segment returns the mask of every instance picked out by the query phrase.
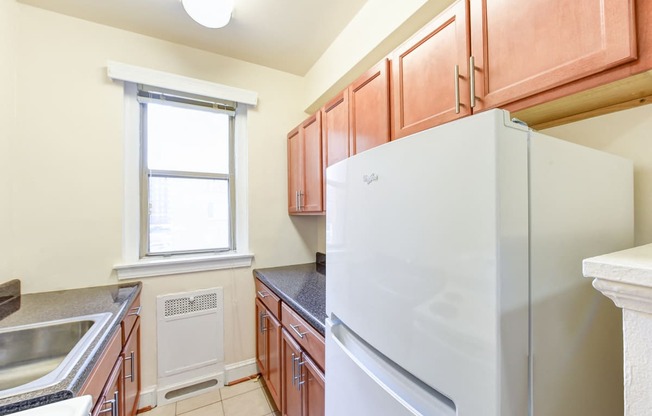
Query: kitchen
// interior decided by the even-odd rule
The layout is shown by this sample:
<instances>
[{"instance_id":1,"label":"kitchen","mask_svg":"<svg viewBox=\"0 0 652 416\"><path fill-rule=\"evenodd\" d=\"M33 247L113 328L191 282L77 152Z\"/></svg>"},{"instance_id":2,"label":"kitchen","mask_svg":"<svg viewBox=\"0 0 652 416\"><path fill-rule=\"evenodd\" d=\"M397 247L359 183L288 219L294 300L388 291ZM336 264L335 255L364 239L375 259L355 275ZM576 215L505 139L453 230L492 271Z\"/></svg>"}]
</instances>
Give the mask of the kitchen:
<instances>
[{"instance_id":1,"label":"kitchen","mask_svg":"<svg viewBox=\"0 0 652 416\"><path fill-rule=\"evenodd\" d=\"M349 32L344 32L334 45L304 77L56 13L11 0L0 3L0 41L2 102L0 106L0 226L4 231L0 237L0 279L21 278L24 293L29 293L117 284L114 266L123 262L123 87L105 76L108 59L258 92L259 105L248 112L248 171L249 249L255 256L253 266L143 279L142 298L142 383L145 403L156 385L156 296L217 286L224 287L225 363L249 368L255 355L252 269L312 262L316 251L325 251L325 219L321 217L299 217L287 215L287 186L286 133L324 102L383 56L379 41L395 33L404 39L448 5L433 1L402 4L399 10L381 2L369 1ZM635 167L635 245L652 243L652 154L649 141L652 128L652 107L643 106L553 128L545 133L632 159ZM370 34L363 46L353 42L358 31ZM385 54L394 48L383 45Z\"/></svg>"}]
</instances>

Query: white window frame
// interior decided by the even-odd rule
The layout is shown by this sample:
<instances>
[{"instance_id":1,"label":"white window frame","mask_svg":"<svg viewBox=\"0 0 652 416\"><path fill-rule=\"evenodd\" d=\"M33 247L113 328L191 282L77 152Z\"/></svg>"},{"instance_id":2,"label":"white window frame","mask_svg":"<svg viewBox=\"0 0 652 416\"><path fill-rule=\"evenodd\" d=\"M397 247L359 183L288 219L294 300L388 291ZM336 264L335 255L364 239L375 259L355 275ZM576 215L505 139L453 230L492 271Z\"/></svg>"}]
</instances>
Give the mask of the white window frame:
<instances>
[{"instance_id":1,"label":"white window frame","mask_svg":"<svg viewBox=\"0 0 652 416\"><path fill-rule=\"evenodd\" d=\"M129 279L251 266L254 254L249 251L248 228L248 180L247 111L248 105L256 105L257 95L252 92L163 72L112 62L108 63L108 74L111 79L124 81L125 136L124 147L124 209L123 232L123 262L113 266L119 279ZM140 235L141 231L140 190L140 108L137 99L137 87L138 83L189 93L230 100L238 102L235 117L235 201L236 205L235 220L235 251L220 253L180 255L164 258L140 258Z\"/></svg>"}]
</instances>

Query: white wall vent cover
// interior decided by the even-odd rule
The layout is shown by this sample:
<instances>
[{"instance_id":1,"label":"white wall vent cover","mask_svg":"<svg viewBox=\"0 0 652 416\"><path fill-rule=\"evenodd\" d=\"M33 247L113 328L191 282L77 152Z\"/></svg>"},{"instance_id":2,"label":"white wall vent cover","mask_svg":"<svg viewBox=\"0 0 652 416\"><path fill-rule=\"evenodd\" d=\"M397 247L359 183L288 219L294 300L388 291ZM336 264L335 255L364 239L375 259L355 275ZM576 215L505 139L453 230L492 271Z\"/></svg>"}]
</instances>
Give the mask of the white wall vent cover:
<instances>
[{"instance_id":1,"label":"white wall vent cover","mask_svg":"<svg viewBox=\"0 0 652 416\"><path fill-rule=\"evenodd\" d=\"M172 387L182 386L187 383L218 378L218 388L223 386L224 363L223 298L223 288L220 287L197 291L157 296L158 389L160 393Z\"/></svg>"}]
</instances>

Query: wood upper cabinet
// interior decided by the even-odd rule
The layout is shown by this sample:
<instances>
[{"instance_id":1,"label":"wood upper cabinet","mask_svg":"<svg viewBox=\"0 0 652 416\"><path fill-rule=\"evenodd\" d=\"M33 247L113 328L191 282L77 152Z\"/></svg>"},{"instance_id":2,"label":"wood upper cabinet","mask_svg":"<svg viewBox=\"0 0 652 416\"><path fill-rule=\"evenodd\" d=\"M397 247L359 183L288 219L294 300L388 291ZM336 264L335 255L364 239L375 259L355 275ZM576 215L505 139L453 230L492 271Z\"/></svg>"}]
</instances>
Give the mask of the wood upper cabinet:
<instances>
[{"instance_id":1,"label":"wood upper cabinet","mask_svg":"<svg viewBox=\"0 0 652 416\"><path fill-rule=\"evenodd\" d=\"M350 139L350 155L356 154L390 141L389 65L389 61L385 59L364 74L348 88L349 101Z\"/></svg>"},{"instance_id":2,"label":"wood upper cabinet","mask_svg":"<svg viewBox=\"0 0 652 416\"><path fill-rule=\"evenodd\" d=\"M282 384L281 388L282 394L282 404L281 411L283 416L302 416L302 397L300 387L300 377L301 349L288 332L282 328L281 345L281 352L283 365L282 372Z\"/></svg>"},{"instance_id":3,"label":"wood upper cabinet","mask_svg":"<svg viewBox=\"0 0 652 416\"><path fill-rule=\"evenodd\" d=\"M290 213L298 213L300 208L299 197L299 192L303 190L304 185L303 176L303 167L304 163L303 152L303 147L301 133L301 125L291 131L288 135L288 207Z\"/></svg>"},{"instance_id":4,"label":"wood upper cabinet","mask_svg":"<svg viewBox=\"0 0 652 416\"><path fill-rule=\"evenodd\" d=\"M637 54L634 0L596 0L590 1L540 0L519 1L515 0L470 0L472 52L474 58L475 92L478 110L500 106L605 70L636 58Z\"/></svg>"},{"instance_id":5,"label":"wood upper cabinet","mask_svg":"<svg viewBox=\"0 0 652 416\"><path fill-rule=\"evenodd\" d=\"M289 214L323 214L323 170L321 124L321 113L317 112L288 134L288 200Z\"/></svg>"},{"instance_id":6,"label":"wood upper cabinet","mask_svg":"<svg viewBox=\"0 0 652 416\"><path fill-rule=\"evenodd\" d=\"M468 64L470 53L468 19L468 5L466 1L459 1L445 11L392 53L393 134L391 139L396 139L463 116L471 114Z\"/></svg>"},{"instance_id":7,"label":"wood upper cabinet","mask_svg":"<svg viewBox=\"0 0 652 416\"><path fill-rule=\"evenodd\" d=\"M349 157L350 153L349 144L349 91L347 88L330 101L321 109L322 125L322 138L324 146L325 160L325 166L329 166Z\"/></svg>"}]
</instances>

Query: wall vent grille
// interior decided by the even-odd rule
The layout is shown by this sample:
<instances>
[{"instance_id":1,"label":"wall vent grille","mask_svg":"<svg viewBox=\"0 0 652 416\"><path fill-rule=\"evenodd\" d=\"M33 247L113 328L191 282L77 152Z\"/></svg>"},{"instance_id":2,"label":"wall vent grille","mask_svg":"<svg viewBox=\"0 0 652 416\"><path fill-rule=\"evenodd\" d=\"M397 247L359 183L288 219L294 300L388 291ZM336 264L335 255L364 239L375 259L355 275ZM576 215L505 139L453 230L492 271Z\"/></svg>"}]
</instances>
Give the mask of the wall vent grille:
<instances>
[{"instance_id":1,"label":"wall vent grille","mask_svg":"<svg viewBox=\"0 0 652 416\"><path fill-rule=\"evenodd\" d=\"M218 308L218 301L216 293L208 293L200 295L182 297L164 300L164 316L168 317L195 312L210 310Z\"/></svg>"}]
</instances>

